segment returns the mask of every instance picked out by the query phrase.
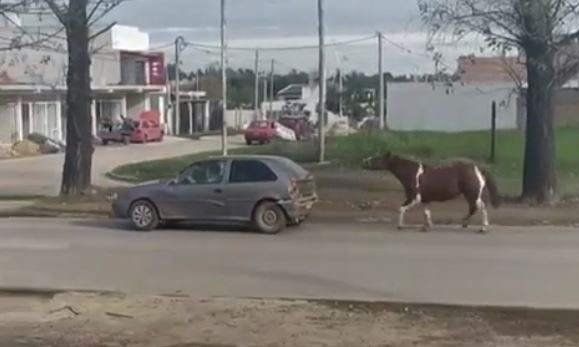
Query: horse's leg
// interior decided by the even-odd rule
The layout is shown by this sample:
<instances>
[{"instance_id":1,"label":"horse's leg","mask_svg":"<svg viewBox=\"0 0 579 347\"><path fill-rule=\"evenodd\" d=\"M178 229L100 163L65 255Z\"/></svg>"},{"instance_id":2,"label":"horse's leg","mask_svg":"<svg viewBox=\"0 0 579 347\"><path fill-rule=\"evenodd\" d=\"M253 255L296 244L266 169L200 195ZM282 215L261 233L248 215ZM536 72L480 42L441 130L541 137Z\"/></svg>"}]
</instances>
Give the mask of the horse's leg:
<instances>
[{"instance_id":1,"label":"horse's leg","mask_svg":"<svg viewBox=\"0 0 579 347\"><path fill-rule=\"evenodd\" d=\"M469 226L470 220L476 213L478 209L476 202L471 202L470 200L468 201L469 207L469 211L468 213L463 220L463 222L462 227L466 229Z\"/></svg>"},{"instance_id":2,"label":"horse's leg","mask_svg":"<svg viewBox=\"0 0 579 347\"><path fill-rule=\"evenodd\" d=\"M415 194L414 198L410 198L406 200L406 201L400 208L399 213L398 228L399 230L403 228L404 228L404 217L406 212L410 210L417 205L421 203L421 198L420 194Z\"/></svg>"},{"instance_id":3,"label":"horse's leg","mask_svg":"<svg viewBox=\"0 0 579 347\"><path fill-rule=\"evenodd\" d=\"M428 205L424 203L423 208L424 215L425 221L425 223L422 230L426 232L431 230L431 229L433 225L431 214L431 212Z\"/></svg>"},{"instance_id":4,"label":"horse's leg","mask_svg":"<svg viewBox=\"0 0 579 347\"><path fill-rule=\"evenodd\" d=\"M480 231L482 233L486 233L488 230L489 224L488 213L485 202L484 203L483 199L478 199L477 203L481 211L482 217L482 225Z\"/></svg>"}]
</instances>

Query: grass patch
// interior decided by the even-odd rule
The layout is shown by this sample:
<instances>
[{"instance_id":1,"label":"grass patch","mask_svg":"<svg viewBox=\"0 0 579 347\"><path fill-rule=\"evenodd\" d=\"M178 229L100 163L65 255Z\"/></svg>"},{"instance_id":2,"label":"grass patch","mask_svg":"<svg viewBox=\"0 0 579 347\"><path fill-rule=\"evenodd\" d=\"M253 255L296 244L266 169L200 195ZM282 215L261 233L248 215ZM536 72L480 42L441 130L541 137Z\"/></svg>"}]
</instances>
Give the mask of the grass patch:
<instances>
[{"instance_id":1,"label":"grass patch","mask_svg":"<svg viewBox=\"0 0 579 347\"><path fill-rule=\"evenodd\" d=\"M409 156L428 162L433 163L455 158L471 159L480 163L486 163L489 157L490 137L487 131L480 132L450 133L428 132L410 132L362 133L349 136L328 139L327 148L328 159L341 166L358 168L363 158L388 150L402 155ZM497 156L495 164L486 164L497 178L502 192L513 195L520 193L523 164L524 137L521 131L500 131L497 135ZM111 177L131 182L142 182L151 180L171 178L193 161L220 154L214 152L121 166L110 172ZM579 164L579 156L576 151L579 146L579 128L560 128L556 130L557 145L557 162L560 184L560 192L564 195L573 195L579 192L579 179L577 171ZM316 162L316 144L308 142L297 143L277 142L270 145L246 147L230 151L234 154L271 154L285 156L301 163Z\"/></svg>"}]
</instances>

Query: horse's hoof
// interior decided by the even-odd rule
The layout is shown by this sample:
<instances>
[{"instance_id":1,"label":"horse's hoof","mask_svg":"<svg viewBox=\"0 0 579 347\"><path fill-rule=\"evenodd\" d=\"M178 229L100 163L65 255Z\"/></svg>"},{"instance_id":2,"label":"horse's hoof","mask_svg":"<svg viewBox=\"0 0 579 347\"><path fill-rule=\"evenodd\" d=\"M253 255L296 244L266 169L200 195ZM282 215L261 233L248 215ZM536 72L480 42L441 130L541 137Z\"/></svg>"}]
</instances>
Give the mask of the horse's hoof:
<instances>
[{"instance_id":1,"label":"horse's hoof","mask_svg":"<svg viewBox=\"0 0 579 347\"><path fill-rule=\"evenodd\" d=\"M398 224L397 229L398 231L402 231L404 227L405 226L399 225Z\"/></svg>"},{"instance_id":2,"label":"horse's hoof","mask_svg":"<svg viewBox=\"0 0 579 347\"><path fill-rule=\"evenodd\" d=\"M467 224L462 224L462 228L465 229L466 229L470 226Z\"/></svg>"},{"instance_id":3,"label":"horse's hoof","mask_svg":"<svg viewBox=\"0 0 579 347\"><path fill-rule=\"evenodd\" d=\"M485 234L489 233L489 230L485 228L481 228L483 229L480 229L478 233L481 234Z\"/></svg>"},{"instance_id":4,"label":"horse's hoof","mask_svg":"<svg viewBox=\"0 0 579 347\"><path fill-rule=\"evenodd\" d=\"M427 226L423 226L421 229L421 231L427 233L425 232L429 232L431 231L431 227Z\"/></svg>"}]
</instances>

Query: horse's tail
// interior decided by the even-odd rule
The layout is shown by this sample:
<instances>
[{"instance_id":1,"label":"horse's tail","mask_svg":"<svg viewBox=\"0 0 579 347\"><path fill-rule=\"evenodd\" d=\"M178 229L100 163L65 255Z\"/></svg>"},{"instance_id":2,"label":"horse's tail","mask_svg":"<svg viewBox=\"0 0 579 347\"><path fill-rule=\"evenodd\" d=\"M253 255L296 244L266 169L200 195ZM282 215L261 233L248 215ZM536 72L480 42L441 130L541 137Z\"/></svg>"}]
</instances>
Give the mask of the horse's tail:
<instances>
[{"instance_id":1,"label":"horse's tail","mask_svg":"<svg viewBox=\"0 0 579 347\"><path fill-rule=\"evenodd\" d=\"M498 208L501 204L501 200L496 181L493 176L488 170L479 168L486 182L486 188L489 194L491 203L494 208Z\"/></svg>"}]
</instances>

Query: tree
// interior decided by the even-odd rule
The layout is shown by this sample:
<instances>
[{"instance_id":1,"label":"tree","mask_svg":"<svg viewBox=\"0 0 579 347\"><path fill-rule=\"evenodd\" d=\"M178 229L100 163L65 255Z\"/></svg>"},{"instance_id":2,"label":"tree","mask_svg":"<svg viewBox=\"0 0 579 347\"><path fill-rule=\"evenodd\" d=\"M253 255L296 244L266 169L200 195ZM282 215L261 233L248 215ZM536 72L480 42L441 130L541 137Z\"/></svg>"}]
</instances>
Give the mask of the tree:
<instances>
[{"instance_id":1,"label":"tree","mask_svg":"<svg viewBox=\"0 0 579 347\"><path fill-rule=\"evenodd\" d=\"M527 88L526 92L527 110L522 196L523 200L547 204L555 199L557 186L555 140L553 114L553 92L579 69L578 59L573 57L572 50L567 48L579 37L579 31L573 29L579 16L579 2L571 0L418 0L419 8L423 19L429 26L433 35L451 35L458 39L470 38L472 33L483 36L489 48L502 52L507 52L513 49L519 49L525 56L527 75Z\"/></svg>"},{"instance_id":2,"label":"tree","mask_svg":"<svg viewBox=\"0 0 579 347\"><path fill-rule=\"evenodd\" d=\"M73 195L84 194L91 186L92 157L94 150L93 146L91 112L90 108L91 100L91 83L90 68L91 64L90 41L109 30L113 24L91 33L91 30L103 17L120 4L124 0L70 0L66 1L52 0L41 0L63 26L66 35L68 58L66 109L67 128L65 160L62 177L61 195Z\"/></svg>"}]
</instances>

